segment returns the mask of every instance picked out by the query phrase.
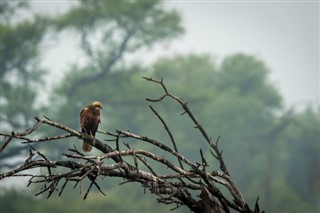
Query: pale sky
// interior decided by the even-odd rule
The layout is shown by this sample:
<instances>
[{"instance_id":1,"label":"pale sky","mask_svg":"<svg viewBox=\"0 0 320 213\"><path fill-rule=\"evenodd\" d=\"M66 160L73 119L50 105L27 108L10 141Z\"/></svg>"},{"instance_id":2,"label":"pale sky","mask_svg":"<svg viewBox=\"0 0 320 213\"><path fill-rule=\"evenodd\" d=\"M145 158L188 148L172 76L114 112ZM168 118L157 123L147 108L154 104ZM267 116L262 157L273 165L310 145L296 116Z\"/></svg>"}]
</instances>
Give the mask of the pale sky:
<instances>
[{"instance_id":1,"label":"pale sky","mask_svg":"<svg viewBox=\"0 0 320 213\"><path fill-rule=\"evenodd\" d=\"M255 55L260 59L264 61L271 71L270 79L280 91L284 97L285 101L288 106L304 103L311 101L314 103L319 102L320 95L319 80L319 2L304 2L282 1L278 2L272 1L237 1L204 1L200 2L190 1L171 1L168 5L181 11L187 31L183 39L175 43L173 49L179 49L180 53L192 51L209 53L220 58L238 52L242 52Z\"/></svg>"},{"instance_id":2,"label":"pale sky","mask_svg":"<svg viewBox=\"0 0 320 213\"><path fill-rule=\"evenodd\" d=\"M253 55L264 61L271 71L270 80L279 90L285 101L286 106L304 106L310 103L314 105L320 101L319 75L319 1L187 1L165 1L166 8L174 8L181 12L183 22L186 32L181 38L175 40L168 45L160 45L150 50L146 50L139 53L146 60L155 61L159 56L191 53L207 53L220 60L224 57L236 53L241 52ZM69 65L75 61L82 63L81 54L75 49L76 45L73 41L73 36L67 34L61 37L65 39L45 53L43 65L52 71L50 78L58 79L64 71L68 70ZM69 8L70 1L32 1L33 8L39 12L57 13Z\"/></svg>"}]
</instances>

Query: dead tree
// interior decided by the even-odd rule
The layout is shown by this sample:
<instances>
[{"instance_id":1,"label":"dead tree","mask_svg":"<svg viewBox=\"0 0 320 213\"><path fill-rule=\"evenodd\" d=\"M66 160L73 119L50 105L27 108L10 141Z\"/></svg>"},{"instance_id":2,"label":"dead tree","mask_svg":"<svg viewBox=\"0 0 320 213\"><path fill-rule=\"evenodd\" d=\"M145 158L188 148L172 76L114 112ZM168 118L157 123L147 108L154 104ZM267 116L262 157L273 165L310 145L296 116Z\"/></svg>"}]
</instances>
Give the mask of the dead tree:
<instances>
[{"instance_id":1,"label":"dead tree","mask_svg":"<svg viewBox=\"0 0 320 213\"><path fill-rule=\"evenodd\" d=\"M37 118L34 126L24 132L0 132L5 139L1 146L0 153L15 139L21 140L29 151L29 155L23 164L17 168L0 174L0 180L8 177L29 176L28 186L32 184L42 184L41 190L36 195L47 193L47 199L55 192L59 192L59 196L62 194L67 184L74 182L76 187L83 179L89 179L90 183L84 196L85 200L93 185L103 194L102 190L96 180L98 176L105 176L122 178L129 182L137 182L157 196L158 202L174 205L173 210L185 204L191 211L201 213L228 212L232 209L241 212L260 212L258 198L254 208L250 208L231 176L225 163L218 145L219 137L214 142L188 107L188 103L169 92L163 82L149 78L145 79L160 86L165 93L157 99L145 99L150 102L160 102L165 98L169 98L177 102L184 110L182 114L189 117L204 139L212 156L220 165L216 170L208 171L208 160L203 156L203 151L199 149L199 162L193 162L178 151L178 144L175 140L172 133L167 124L158 112L150 105L151 110L161 122L170 138L173 147L167 145L148 136L143 136L129 131L117 130L113 132L98 132L111 138L115 145L115 149L108 145L88 135L58 123L46 117ZM31 146L32 143L40 143L57 140L62 140L72 137L81 140L86 139L93 146L103 153L96 156L85 155L75 148L61 154L69 160L50 160L45 154ZM161 155L146 150L133 148L128 143L124 143L126 148L120 149L119 140L133 139L159 148L163 151ZM49 137L31 138L31 134L36 131L42 125L46 125L63 130L65 134ZM170 173L159 173L150 165L151 161L164 165L169 168ZM30 173L33 168L46 168L47 173L41 174ZM221 187L226 188L230 195L222 194ZM177 164L169 160L168 156L172 156L177 159ZM58 168L68 168L67 172L58 172ZM128 163L128 157L132 158L134 163Z\"/></svg>"}]
</instances>

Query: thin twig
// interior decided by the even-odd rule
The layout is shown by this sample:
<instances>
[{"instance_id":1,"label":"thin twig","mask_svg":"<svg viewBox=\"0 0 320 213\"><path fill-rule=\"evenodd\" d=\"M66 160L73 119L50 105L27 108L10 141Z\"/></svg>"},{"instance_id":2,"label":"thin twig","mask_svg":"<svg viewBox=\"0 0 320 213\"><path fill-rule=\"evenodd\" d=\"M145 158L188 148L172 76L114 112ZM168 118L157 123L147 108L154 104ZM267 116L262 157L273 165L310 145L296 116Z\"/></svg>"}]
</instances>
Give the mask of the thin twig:
<instances>
[{"instance_id":1,"label":"thin twig","mask_svg":"<svg viewBox=\"0 0 320 213\"><path fill-rule=\"evenodd\" d=\"M210 152L219 163L221 171L213 171L207 172L208 162L200 148L200 163L191 161L179 152L174 136L168 125L156 110L151 105L150 108L163 125L171 141L173 148L171 148L160 141L128 131L118 130L113 133L106 131L97 132L112 137L106 141L115 141L115 149L97 139L54 121L44 116L40 118L36 117L36 122L31 128L21 132L0 132L0 135L6 138L0 149L0 154L14 139L23 140L22 144L36 143L56 140L61 141L70 137L75 137L82 141L83 139L103 153L98 155L85 155L75 147L62 155L69 159L55 161L51 160L38 149L30 146L29 154L23 164L16 168L0 174L0 180L9 177L30 177L27 186L38 183L42 186L37 195L47 192L47 198L51 197L54 191L58 191L59 182L64 179L64 183L60 186L59 196L61 196L67 184L71 181L75 182L74 188L79 187L80 193L82 192L83 179L88 178L90 182L83 199L86 199L94 184L103 195L104 193L96 180L100 176L124 178L124 183L134 182L139 183L146 189L158 196L158 202L176 205L172 210L186 204L192 212L209 212L213 210L228 212L232 209L241 212L260 212L257 199L254 210L250 210L235 182L231 177L222 157L222 151L218 148L219 136L214 143L189 108L188 102L170 93L161 79L160 81L143 77L148 81L159 84L165 93L158 98L146 100L153 102L159 102L168 97L177 102L183 109L183 115L189 116L194 125L200 132L207 144ZM121 139L137 140L148 143L161 149L161 155L147 150L131 148L127 140L122 143L128 148L123 151L119 143ZM65 134L55 136L32 138L31 134L44 124L56 129L64 130ZM45 168L49 170L38 174L33 174L27 171L37 168ZM156 172L155 168L160 165L166 166L168 170ZM126 162L125 158L133 158L135 167ZM231 194L231 199L223 194L223 188ZM178 163L174 163L168 158L173 156L178 159ZM200 199L193 198L200 193ZM112 159L115 163L111 164L108 159ZM39 155L40 159L33 157Z\"/></svg>"},{"instance_id":2,"label":"thin twig","mask_svg":"<svg viewBox=\"0 0 320 213\"><path fill-rule=\"evenodd\" d=\"M176 145L176 143L172 134L166 123L156 110L150 105L149 106L149 107L152 111L158 118L164 126L166 131L167 131L168 134L173 145L175 152L179 153L178 149ZM184 169L183 165L181 161L182 160L178 158L178 162L179 162L181 168Z\"/></svg>"}]
</instances>

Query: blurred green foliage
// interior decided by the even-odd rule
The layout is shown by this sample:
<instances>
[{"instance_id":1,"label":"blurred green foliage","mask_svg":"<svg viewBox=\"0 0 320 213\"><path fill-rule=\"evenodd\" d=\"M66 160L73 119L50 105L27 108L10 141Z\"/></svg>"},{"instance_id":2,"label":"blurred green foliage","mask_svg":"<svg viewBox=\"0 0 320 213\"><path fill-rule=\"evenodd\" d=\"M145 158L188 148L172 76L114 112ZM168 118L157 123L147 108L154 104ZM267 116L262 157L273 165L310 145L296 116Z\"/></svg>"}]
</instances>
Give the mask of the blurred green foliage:
<instances>
[{"instance_id":1,"label":"blurred green foliage","mask_svg":"<svg viewBox=\"0 0 320 213\"><path fill-rule=\"evenodd\" d=\"M1 14L0 31L1 40L0 45L0 54L1 60L0 71L1 93L1 110L0 117L2 125L6 124L12 128L17 129L23 129L28 127L35 111L34 104L36 97L36 93L35 88L37 84L41 84L44 71L38 67L40 51L38 47L45 33L47 26L47 20L36 15L33 19L14 23L12 23L3 17L9 16L14 17L15 13L14 8L18 9L26 4L14 2L11 4L5 0L1 5L0 16ZM12 10L11 14L7 14L8 10Z\"/></svg>"},{"instance_id":2,"label":"blurred green foliage","mask_svg":"<svg viewBox=\"0 0 320 213\"><path fill-rule=\"evenodd\" d=\"M168 212L175 206L167 206L156 202L155 196L148 193L144 194L143 189L139 186L135 186L130 183L120 187L118 191L119 186L113 187L114 189L106 191L107 195L106 197L98 192L94 192L90 193L87 199L83 201L83 195L80 195L73 190L68 192L60 197L55 197L48 199L41 197L35 197L31 194L18 190L14 190L4 191L5 195L0 196L1 202L1 212L23 213L27 213L31 212L40 213L46 212L50 213L63 212L77 212L81 213L90 212L94 213L109 212L125 213L130 212L136 212L147 213L153 210L162 213ZM175 212L188 212L187 207L183 207Z\"/></svg>"},{"instance_id":3,"label":"blurred green foliage","mask_svg":"<svg viewBox=\"0 0 320 213\"><path fill-rule=\"evenodd\" d=\"M282 104L282 98L275 86L270 83L268 76L270 71L263 61L254 56L238 53L225 58L220 62L215 61L210 55L200 55L190 54L159 58L155 63L148 65L138 62L129 64L123 59L124 54L131 54L142 48L149 48L154 44L175 38L184 32L178 12L165 9L160 1L120 1L116 4L109 1L81 1L78 5L66 13L50 21L51 26L59 31L70 30L80 36L79 45L90 63L84 66L74 65L56 88L50 99L50 106L46 111L46 116L74 128L79 129L79 111L94 100L103 101L102 125L98 128L102 131L127 130L154 138L170 146L170 140L160 122L149 109L145 98L158 98L164 93L159 86L141 79L144 76L159 79L164 78L164 83L171 92L187 101L191 109L213 139L222 136L219 143L231 174L249 203L252 206L259 195L261 207L269 212L315 212L320 211L318 203L320 196L319 140L320 122L319 109L308 109L298 112L286 109ZM144 193L142 188L137 184L118 185L119 181L108 178L98 180L107 194L107 198L97 192L90 193L88 199L83 201L78 189L69 188L61 197L55 196L49 199L33 197L20 191L8 190L1 192L1 209L5 212L102 212L106 211L119 212L151 212L155 209L159 212L167 212L174 207L156 203L156 196ZM218 166L210 154L203 139L188 117L180 115L183 110L171 100L165 99L160 103L152 104L167 123L173 134L181 152L191 160L200 161L199 149L202 148L211 168L217 170ZM61 158L61 153L74 145L80 148L79 141L73 139L57 143L42 144L39 148L54 158ZM36 93L30 86L30 95L21 94L26 100L16 100L17 107L23 107L27 101L33 101ZM138 142L130 141L131 147L138 147L162 154L160 150ZM31 61L36 55L36 50L26 53ZM56 134L55 130L43 130L44 134ZM13 115L20 113L23 109L15 108ZM28 111L27 115L33 118L35 111ZM98 139L105 140L105 135L97 134ZM13 34L29 40L25 34ZM10 115L10 113L1 108L1 114ZM35 34L43 34L42 27L40 31L34 30ZM189 212L185 207L176 212ZM15 28L22 31L27 25ZM10 96L9 90L5 90L5 95ZM5 88L5 84L1 82L1 88ZM14 60L21 57L13 55ZM165 171L165 167L156 169ZM84 181L83 188L88 185ZM4 29L13 27L9 25Z\"/></svg>"},{"instance_id":4,"label":"blurred green foliage","mask_svg":"<svg viewBox=\"0 0 320 213\"><path fill-rule=\"evenodd\" d=\"M3 130L23 130L30 127L33 124L34 116L40 110L36 106L37 90L43 86L43 79L45 71L38 66L41 54L39 46L44 36L48 26L48 19L40 16L35 16L28 20L13 20L20 10L27 11L28 2L22 1L1 1L0 4L0 56L1 60L0 67L0 120L0 128ZM23 152L23 148L17 145L9 152L2 153L0 157L1 165L7 164L8 158L18 156Z\"/></svg>"}]
</instances>

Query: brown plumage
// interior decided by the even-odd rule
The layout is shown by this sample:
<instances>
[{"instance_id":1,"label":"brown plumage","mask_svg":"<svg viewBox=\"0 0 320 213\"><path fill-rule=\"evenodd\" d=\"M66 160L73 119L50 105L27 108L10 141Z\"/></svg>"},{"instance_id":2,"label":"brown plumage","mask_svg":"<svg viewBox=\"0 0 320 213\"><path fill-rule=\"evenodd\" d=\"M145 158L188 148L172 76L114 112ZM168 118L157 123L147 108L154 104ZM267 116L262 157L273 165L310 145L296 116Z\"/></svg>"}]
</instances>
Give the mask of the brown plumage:
<instances>
[{"instance_id":1,"label":"brown plumage","mask_svg":"<svg viewBox=\"0 0 320 213\"><path fill-rule=\"evenodd\" d=\"M94 101L94 102L83 109L80 113L80 124L81 130L82 132L92 136L93 137L94 137L99 125L100 122L101 124L100 115L100 109L102 109L102 105L100 102L96 101ZM91 151L92 147L87 141L83 140L83 151L87 152Z\"/></svg>"}]
</instances>

